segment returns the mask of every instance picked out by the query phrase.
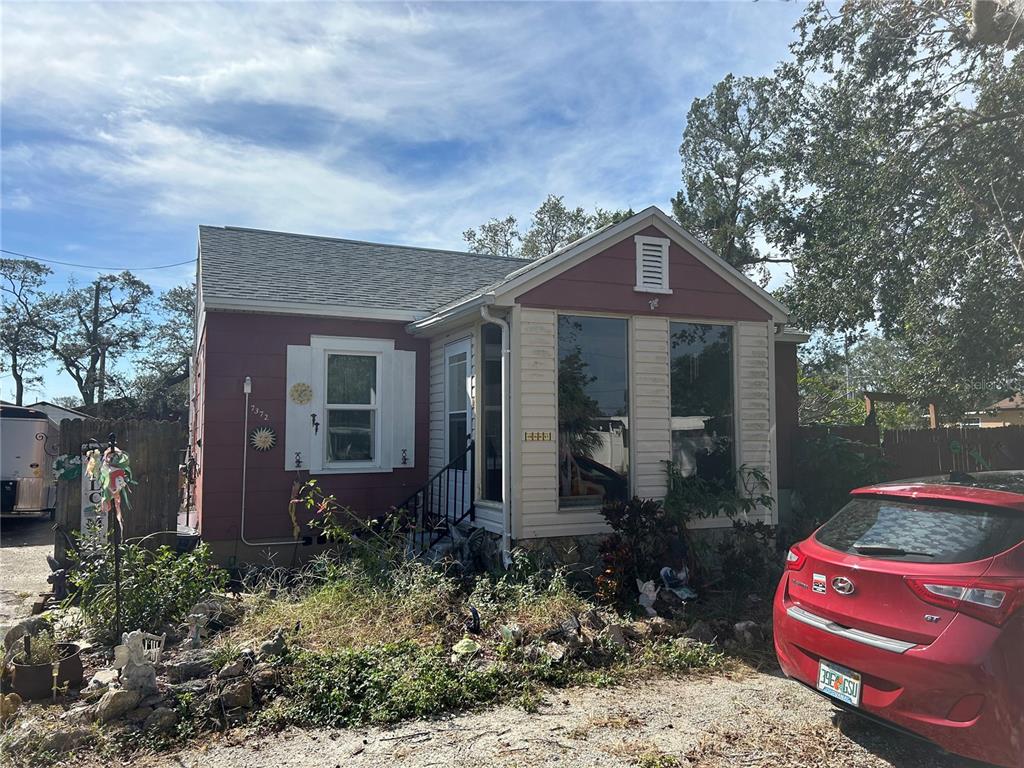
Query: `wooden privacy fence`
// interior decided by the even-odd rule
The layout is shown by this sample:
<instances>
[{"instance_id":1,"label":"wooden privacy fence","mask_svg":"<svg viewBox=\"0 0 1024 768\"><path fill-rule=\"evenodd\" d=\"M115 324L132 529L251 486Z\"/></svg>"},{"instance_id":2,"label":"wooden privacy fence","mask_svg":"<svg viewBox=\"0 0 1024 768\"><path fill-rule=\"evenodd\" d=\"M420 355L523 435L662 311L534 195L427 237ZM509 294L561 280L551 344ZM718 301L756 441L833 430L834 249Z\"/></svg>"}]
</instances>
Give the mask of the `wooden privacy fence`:
<instances>
[{"instance_id":1,"label":"wooden privacy fence","mask_svg":"<svg viewBox=\"0 0 1024 768\"><path fill-rule=\"evenodd\" d=\"M186 446L187 434L183 423L171 421L86 419L62 421L60 431L60 457L66 465L73 457L81 455L83 445L94 439L105 449L110 432L116 436L117 445L128 454L134 484L129 486L128 497L130 507L124 510L124 540L134 539L158 532L167 532L147 539L147 545L174 544L181 494L178 468L182 449ZM55 557L65 563L68 540L80 531L83 505L82 478L85 468L83 464L81 473L69 472L65 478L58 472L56 522Z\"/></svg>"},{"instance_id":2,"label":"wooden privacy fence","mask_svg":"<svg viewBox=\"0 0 1024 768\"><path fill-rule=\"evenodd\" d=\"M959 472L976 472L994 470L1024 469L1024 425L992 428L953 427L931 430L887 430L882 439L882 455L886 462L886 473L889 479L896 479Z\"/></svg>"},{"instance_id":3,"label":"wooden privacy fence","mask_svg":"<svg viewBox=\"0 0 1024 768\"><path fill-rule=\"evenodd\" d=\"M935 429L886 430L882 435L875 425L852 425L834 426L811 425L797 427L795 440L802 441L817 439L830 435L857 442L878 453L884 461L884 479L892 480L944 474L952 472L976 472L992 470L1024 469L1024 426L1011 426L994 428L954 427Z\"/></svg>"}]
</instances>

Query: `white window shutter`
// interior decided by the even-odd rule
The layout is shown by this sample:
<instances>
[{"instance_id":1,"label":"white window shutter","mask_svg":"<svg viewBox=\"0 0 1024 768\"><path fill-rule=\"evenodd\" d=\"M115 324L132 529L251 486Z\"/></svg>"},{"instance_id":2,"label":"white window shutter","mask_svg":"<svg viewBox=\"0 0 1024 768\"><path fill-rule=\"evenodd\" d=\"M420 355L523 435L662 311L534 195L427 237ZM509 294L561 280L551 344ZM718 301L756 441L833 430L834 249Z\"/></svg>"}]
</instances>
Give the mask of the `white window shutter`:
<instances>
[{"instance_id":1,"label":"white window shutter","mask_svg":"<svg viewBox=\"0 0 1024 768\"><path fill-rule=\"evenodd\" d=\"M392 406L389 410L392 421L392 468L406 468L415 466L416 410L416 353L412 351L396 350L393 354L393 370Z\"/></svg>"},{"instance_id":2,"label":"white window shutter","mask_svg":"<svg viewBox=\"0 0 1024 768\"><path fill-rule=\"evenodd\" d=\"M636 248L636 290L646 292L671 293L669 286L669 245L670 241L666 238L658 238L642 236L635 236Z\"/></svg>"},{"instance_id":3,"label":"white window shutter","mask_svg":"<svg viewBox=\"0 0 1024 768\"><path fill-rule=\"evenodd\" d=\"M314 428L311 414L318 414L322 397L319 382L313 381L312 348L308 346L287 345L287 356L284 460L286 470L311 469L312 455L311 449Z\"/></svg>"}]
</instances>

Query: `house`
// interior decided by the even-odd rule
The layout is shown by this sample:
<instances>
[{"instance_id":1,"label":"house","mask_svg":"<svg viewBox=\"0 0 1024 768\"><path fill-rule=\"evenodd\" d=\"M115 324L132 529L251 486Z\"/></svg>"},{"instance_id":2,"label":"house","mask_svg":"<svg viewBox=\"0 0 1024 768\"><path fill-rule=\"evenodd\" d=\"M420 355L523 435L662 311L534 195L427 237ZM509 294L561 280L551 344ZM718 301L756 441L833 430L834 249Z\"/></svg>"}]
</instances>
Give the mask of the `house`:
<instances>
[{"instance_id":1,"label":"house","mask_svg":"<svg viewBox=\"0 0 1024 768\"><path fill-rule=\"evenodd\" d=\"M288 512L294 484L311 477L351 509L370 515L401 505L443 534L449 521L484 529L498 548L552 546L565 552L607 532L600 510L604 500L629 496L660 497L666 492L665 460L673 459L687 472L719 478L741 465L762 470L782 503L792 483L788 437L796 425L796 345L807 337L788 331L786 307L726 263L654 206L533 261L241 228L202 226L199 231L196 348L192 380L191 442L198 468L193 495L202 536L224 560L255 560L263 550L292 551L301 538ZM775 523L779 505L758 515ZM707 520L708 529L729 526L729 520Z\"/></svg>"},{"instance_id":2,"label":"house","mask_svg":"<svg viewBox=\"0 0 1024 768\"><path fill-rule=\"evenodd\" d=\"M967 413L960 421L960 425L987 428L1020 425L1024 426L1024 393L1016 393L993 403L980 410Z\"/></svg>"},{"instance_id":3,"label":"house","mask_svg":"<svg viewBox=\"0 0 1024 768\"><path fill-rule=\"evenodd\" d=\"M59 425L62 420L67 419L73 420L82 419L88 419L92 417L85 413L71 408L54 404L47 401L39 401L26 407L42 411L48 415L48 417Z\"/></svg>"}]
</instances>

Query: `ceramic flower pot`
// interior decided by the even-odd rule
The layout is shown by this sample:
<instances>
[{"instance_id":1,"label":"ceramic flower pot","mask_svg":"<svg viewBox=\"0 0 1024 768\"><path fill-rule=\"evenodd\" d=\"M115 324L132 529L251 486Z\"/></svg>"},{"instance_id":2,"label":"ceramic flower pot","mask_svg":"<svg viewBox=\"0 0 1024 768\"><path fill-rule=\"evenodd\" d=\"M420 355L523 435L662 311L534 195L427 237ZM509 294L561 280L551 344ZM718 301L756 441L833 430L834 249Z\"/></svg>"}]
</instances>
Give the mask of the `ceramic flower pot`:
<instances>
[{"instance_id":1,"label":"ceramic flower pot","mask_svg":"<svg viewBox=\"0 0 1024 768\"><path fill-rule=\"evenodd\" d=\"M53 694L52 663L36 664L27 664L12 662L12 688L24 700L51 698ZM61 654L58 669L57 686L77 687L82 683L84 671L80 655L81 647L72 643L63 643L56 645Z\"/></svg>"}]
</instances>

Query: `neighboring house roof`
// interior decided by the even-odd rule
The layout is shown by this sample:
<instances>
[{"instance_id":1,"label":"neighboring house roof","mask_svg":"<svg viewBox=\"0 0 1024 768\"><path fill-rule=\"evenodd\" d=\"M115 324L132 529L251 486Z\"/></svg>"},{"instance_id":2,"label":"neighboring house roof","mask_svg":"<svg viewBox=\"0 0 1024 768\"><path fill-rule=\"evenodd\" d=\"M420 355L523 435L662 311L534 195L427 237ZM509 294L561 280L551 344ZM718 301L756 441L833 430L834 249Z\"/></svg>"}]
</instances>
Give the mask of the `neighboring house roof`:
<instances>
[{"instance_id":1,"label":"neighboring house roof","mask_svg":"<svg viewBox=\"0 0 1024 768\"><path fill-rule=\"evenodd\" d=\"M203 306L209 309L246 309L254 311L288 311L295 308L332 314L340 308L365 308L393 313L407 312L410 319L425 316L435 309L501 279L529 261L496 256L232 227L200 226L199 231L199 277Z\"/></svg>"},{"instance_id":2,"label":"neighboring house roof","mask_svg":"<svg viewBox=\"0 0 1024 768\"><path fill-rule=\"evenodd\" d=\"M1017 393L994 403L987 409L1002 410L1013 410L1024 409L1024 393Z\"/></svg>"}]
</instances>

